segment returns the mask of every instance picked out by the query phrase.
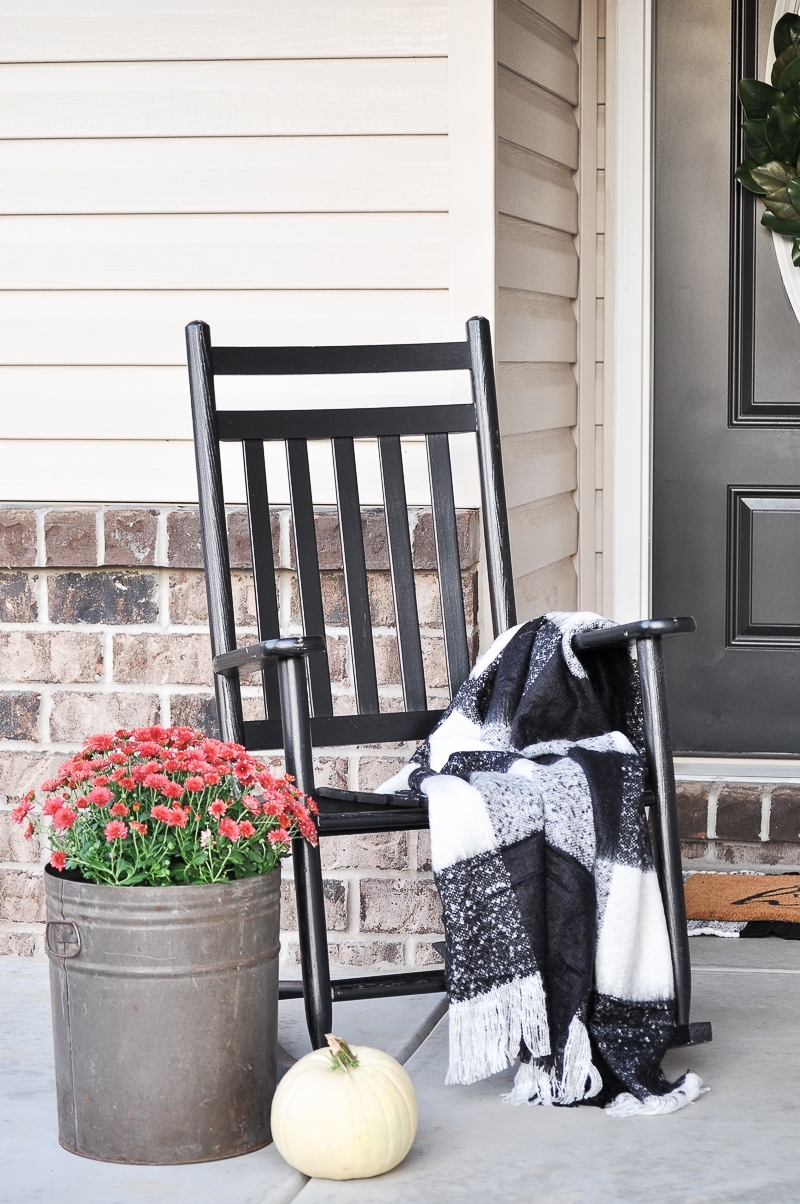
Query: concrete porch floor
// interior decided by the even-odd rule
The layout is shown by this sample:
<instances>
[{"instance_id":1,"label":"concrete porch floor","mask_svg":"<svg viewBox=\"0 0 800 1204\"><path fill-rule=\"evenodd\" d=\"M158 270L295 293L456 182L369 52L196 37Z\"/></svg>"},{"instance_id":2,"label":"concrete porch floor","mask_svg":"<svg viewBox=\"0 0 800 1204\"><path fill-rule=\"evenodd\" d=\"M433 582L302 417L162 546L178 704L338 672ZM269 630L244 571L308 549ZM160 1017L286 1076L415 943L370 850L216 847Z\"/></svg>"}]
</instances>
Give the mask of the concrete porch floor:
<instances>
[{"instance_id":1,"label":"concrete porch floor","mask_svg":"<svg viewBox=\"0 0 800 1204\"><path fill-rule=\"evenodd\" d=\"M672 1078L690 1067L703 1077L713 1090L685 1110L668 1117L613 1120L596 1109L507 1108L499 1098L512 1078L511 1071L470 1087L444 1087L448 1023L442 998L423 997L336 1006L335 1028L355 1043L378 1045L404 1060L416 1087L420 1110L419 1135L405 1164L380 1179L341 1183L305 1179L286 1165L272 1146L251 1155L214 1164L168 1168L123 1167L88 1161L69 1154L58 1147L46 964L5 958L0 963L0 1203L13 1204L59 1199L69 1204L137 1204L151 1200L183 1204L395 1204L537 1201L546 1204L800 1204L800 943L765 940L730 940L705 937L691 940L695 971L693 1017L714 1023L713 1045L669 1053L665 1067ZM281 1004L280 1041L296 1058L309 1048L298 1003Z\"/></svg>"}]
</instances>

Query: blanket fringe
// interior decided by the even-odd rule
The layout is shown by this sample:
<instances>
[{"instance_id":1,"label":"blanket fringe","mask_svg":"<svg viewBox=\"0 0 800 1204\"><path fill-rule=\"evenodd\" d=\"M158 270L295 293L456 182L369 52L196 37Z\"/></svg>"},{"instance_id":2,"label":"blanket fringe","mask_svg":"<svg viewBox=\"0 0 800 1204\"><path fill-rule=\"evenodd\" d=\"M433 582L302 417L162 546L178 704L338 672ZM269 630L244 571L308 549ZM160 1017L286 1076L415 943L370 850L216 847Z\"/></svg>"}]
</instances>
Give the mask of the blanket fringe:
<instances>
[{"instance_id":1,"label":"blanket fringe","mask_svg":"<svg viewBox=\"0 0 800 1204\"><path fill-rule=\"evenodd\" d=\"M554 1068L547 1068L535 1060L520 1065L512 1090L502 1099L510 1105L535 1104L544 1106L567 1105L596 1096L602 1087L602 1080L599 1072L592 1062L591 1047L586 1027L576 1014L571 1021L565 1045L560 1080Z\"/></svg>"},{"instance_id":2,"label":"blanket fringe","mask_svg":"<svg viewBox=\"0 0 800 1204\"><path fill-rule=\"evenodd\" d=\"M651 1095L640 1101L630 1093L622 1093L603 1109L608 1115L617 1118L624 1118L636 1115L660 1115L674 1112L681 1109L698 1098L702 1094L710 1090L694 1072L687 1072L683 1079L668 1093L662 1096Z\"/></svg>"},{"instance_id":3,"label":"blanket fringe","mask_svg":"<svg viewBox=\"0 0 800 1204\"><path fill-rule=\"evenodd\" d=\"M518 1056L521 1042L530 1050L534 1058L547 1056L550 1052L550 1040L545 995L541 975L537 973L517 979L467 1000L451 1002L449 1010L450 1052L446 1084L469 1084L503 1070Z\"/></svg>"}]
</instances>

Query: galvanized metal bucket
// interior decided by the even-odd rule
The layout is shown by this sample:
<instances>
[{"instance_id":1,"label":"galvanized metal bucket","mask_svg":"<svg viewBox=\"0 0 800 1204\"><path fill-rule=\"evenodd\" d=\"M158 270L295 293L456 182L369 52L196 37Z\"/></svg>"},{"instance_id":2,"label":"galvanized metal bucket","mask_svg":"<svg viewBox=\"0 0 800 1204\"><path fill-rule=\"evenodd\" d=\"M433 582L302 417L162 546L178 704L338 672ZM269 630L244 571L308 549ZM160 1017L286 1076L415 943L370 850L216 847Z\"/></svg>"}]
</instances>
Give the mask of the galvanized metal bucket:
<instances>
[{"instance_id":1,"label":"galvanized metal bucket","mask_svg":"<svg viewBox=\"0 0 800 1204\"><path fill-rule=\"evenodd\" d=\"M227 1158L258 1149L271 1141L269 1119L276 1078L280 869L259 877L215 885L160 887L110 887L72 881L48 868L45 879L60 1143L69 1151L99 1160L139 1164L175 1164Z\"/></svg>"}]
</instances>

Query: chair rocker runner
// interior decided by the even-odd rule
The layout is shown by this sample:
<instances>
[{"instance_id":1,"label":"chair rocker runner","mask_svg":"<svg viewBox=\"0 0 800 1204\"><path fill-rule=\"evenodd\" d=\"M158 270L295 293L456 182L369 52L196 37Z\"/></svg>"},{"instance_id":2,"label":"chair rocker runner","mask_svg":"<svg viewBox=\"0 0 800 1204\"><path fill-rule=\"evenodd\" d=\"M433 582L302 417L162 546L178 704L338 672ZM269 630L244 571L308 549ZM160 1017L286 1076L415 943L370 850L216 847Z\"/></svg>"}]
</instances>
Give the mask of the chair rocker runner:
<instances>
[{"instance_id":1,"label":"chair rocker runner","mask_svg":"<svg viewBox=\"0 0 800 1204\"><path fill-rule=\"evenodd\" d=\"M470 660L448 435L470 431L476 438L481 487L484 546L494 636L516 623L490 334L488 320L475 316L466 323L467 341L401 345L314 347L213 347L208 325L193 321L186 330L202 535L217 704L222 737L254 750L284 748L287 769L301 790L317 799L319 837L427 828L426 800L409 794L387 796L314 787L312 748L424 739L443 711L428 709L400 439L425 436L448 686L451 697L469 674ZM695 631L693 618L669 618L581 633L572 640L576 653L636 643L641 681L655 859L665 907L674 971L678 1027L675 1045L710 1041L710 1025L689 1023L691 979L661 641L664 636ZM216 410L214 377L228 375L282 375L469 371L473 403L320 410ZM296 840L293 853L303 983L281 982L280 998L303 997L312 1045L320 1048L332 1026L332 1001L445 991L443 969L334 980L330 979L320 849ZM377 440L404 706L403 712L380 713L354 443L355 438ZM308 450L308 440L331 440L356 714L334 715L328 660ZM237 650L220 454L220 442L242 443L259 643ZM280 636L264 447L271 440L285 443L296 570L304 636ZM266 719L243 720L240 675L262 674Z\"/></svg>"}]
</instances>

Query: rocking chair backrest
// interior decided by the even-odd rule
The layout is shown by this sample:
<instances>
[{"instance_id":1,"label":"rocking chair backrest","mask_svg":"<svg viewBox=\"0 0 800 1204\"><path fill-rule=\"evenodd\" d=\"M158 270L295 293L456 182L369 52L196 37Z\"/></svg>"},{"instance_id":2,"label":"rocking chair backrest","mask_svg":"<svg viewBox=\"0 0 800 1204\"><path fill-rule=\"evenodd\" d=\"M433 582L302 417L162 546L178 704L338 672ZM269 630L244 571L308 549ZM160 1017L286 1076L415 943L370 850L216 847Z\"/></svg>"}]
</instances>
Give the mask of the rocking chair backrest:
<instances>
[{"instance_id":1,"label":"rocking chair backrest","mask_svg":"<svg viewBox=\"0 0 800 1204\"><path fill-rule=\"evenodd\" d=\"M424 738L442 712L428 710L400 438L425 435L448 681L451 695L466 677L470 668L449 445L450 433L474 432L477 438L486 562L494 632L498 634L516 622L489 325L485 318L471 318L465 342L343 347L212 347L209 326L195 321L186 328L202 535L213 656L235 649L236 641L219 443L242 442L259 640L280 636L264 446L265 441L282 441L286 449L296 570L304 634L325 634L323 607L307 440L330 439L332 446L356 714L335 717L327 655L323 652L308 657L314 746L324 746ZM453 371L470 371L473 403L372 408L308 410L219 410L215 406L214 376ZM354 443L363 438L377 439L405 711L380 714ZM282 744L277 672L271 665L263 673L266 721L243 723L238 679L218 675L215 684L223 737L260 749L279 748Z\"/></svg>"}]
</instances>

